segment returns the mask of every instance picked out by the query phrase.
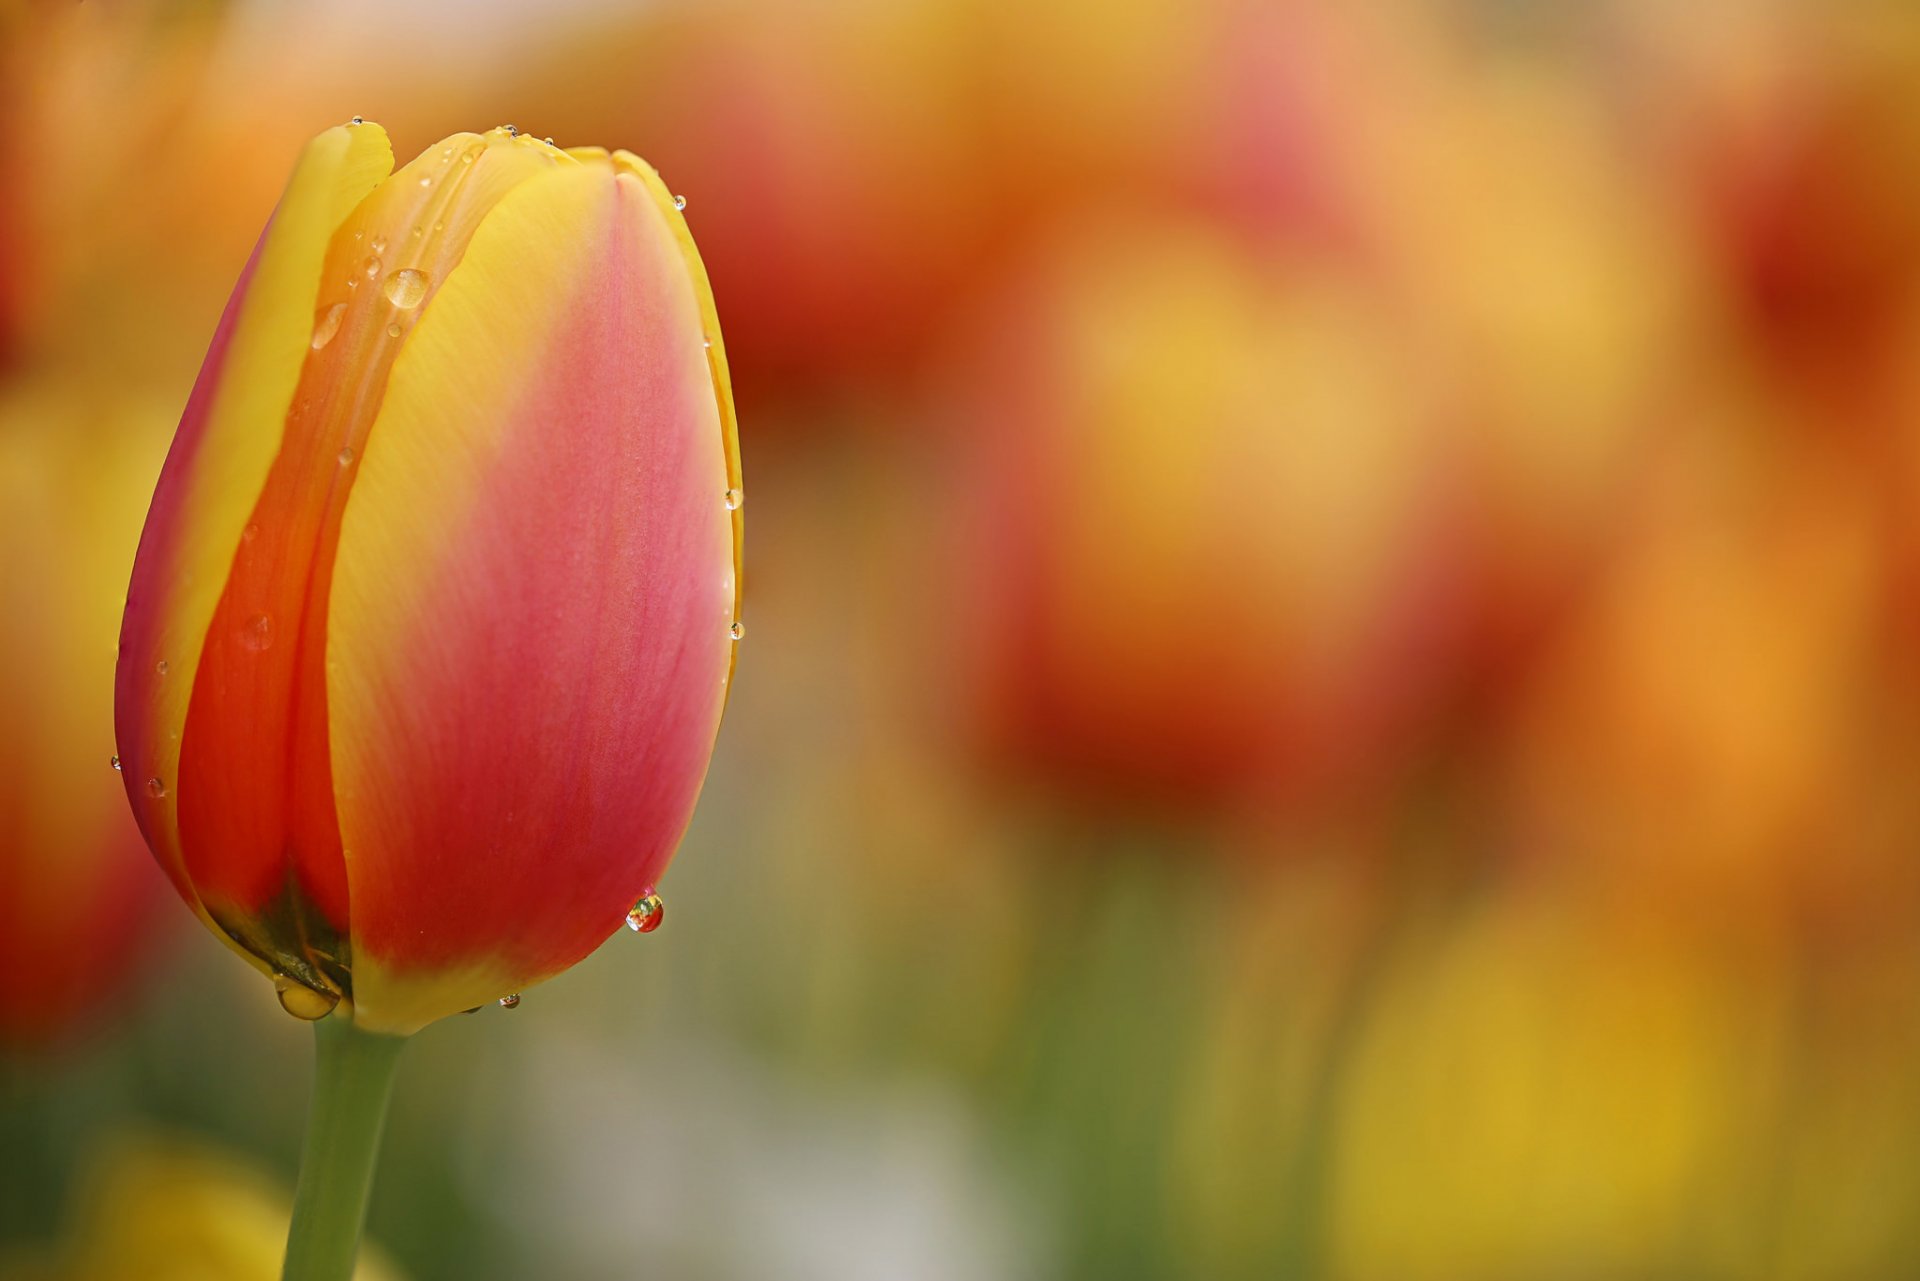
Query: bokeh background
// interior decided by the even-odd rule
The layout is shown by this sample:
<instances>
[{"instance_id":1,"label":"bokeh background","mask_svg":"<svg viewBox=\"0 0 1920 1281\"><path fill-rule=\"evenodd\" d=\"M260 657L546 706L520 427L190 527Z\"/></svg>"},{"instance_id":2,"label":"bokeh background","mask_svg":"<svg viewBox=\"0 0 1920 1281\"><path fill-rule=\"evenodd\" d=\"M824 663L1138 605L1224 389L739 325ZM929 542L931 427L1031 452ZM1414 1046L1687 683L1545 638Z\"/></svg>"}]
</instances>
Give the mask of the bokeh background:
<instances>
[{"instance_id":1,"label":"bokeh background","mask_svg":"<svg viewBox=\"0 0 1920 1281\"><path fill-rule=\"evenodd\" d=\"M705 800L664 889L669 927L619 939L521 1005L431 1027L408 1053L370 1225L382 1277L768 1281L1331 1278L1347 1281L1913 1277L1920 1249L1920 9L1904 0L1398 0L613 0L0 3L0 1274L28 1278L272 1277L304 1112L310 1035L164 891L108 767L117 615L149 491L218 311L303 139L356 113L384 123L403 158L451 130L494 126L641 151L689 201L735 367L747 475L748 637Z\"/></svg>"}]
</instances>

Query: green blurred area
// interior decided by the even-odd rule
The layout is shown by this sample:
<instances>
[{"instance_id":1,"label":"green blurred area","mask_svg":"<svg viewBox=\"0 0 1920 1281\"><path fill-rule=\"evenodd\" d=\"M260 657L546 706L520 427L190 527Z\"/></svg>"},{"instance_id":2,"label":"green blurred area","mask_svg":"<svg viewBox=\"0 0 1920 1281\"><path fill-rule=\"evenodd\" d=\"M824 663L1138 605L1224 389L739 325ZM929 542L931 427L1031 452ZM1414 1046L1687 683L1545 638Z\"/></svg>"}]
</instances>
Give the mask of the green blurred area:
<instances>
[{"instance_id":1,"label":"green blurred area","mask_svg":"<svg viewBox=\"0 0 1920 1281\"><path fill-rule=\"evenodd\" d=\"M494 126L643 153L688 200L737 376L747 495L746 627L734 695L700 811L666 883L666 927L619 938L521 1003L429 1027L407 1052L369 1232L413 1278L1335 1278L1341 1281L1906 1277L1920 1267L1920 936L1916 936L1920 634L1920 12L1893 0L1553 4L1444 0L1359 9L1273 0L767 0L562 6L328 4L0 6L0 869L0 1272L87 1279L157 1275L137 1253L86 1255L104 1216L150 1244L164 1225L269 1220L298 1157L310 1034L181 910L143 854L108 762L116 617L146 500L216 315L303 139L356 113L385 123L403 156L454 129ZM271 1250L231 1274L274 1276Z\"/></svg>"}]
</instances>

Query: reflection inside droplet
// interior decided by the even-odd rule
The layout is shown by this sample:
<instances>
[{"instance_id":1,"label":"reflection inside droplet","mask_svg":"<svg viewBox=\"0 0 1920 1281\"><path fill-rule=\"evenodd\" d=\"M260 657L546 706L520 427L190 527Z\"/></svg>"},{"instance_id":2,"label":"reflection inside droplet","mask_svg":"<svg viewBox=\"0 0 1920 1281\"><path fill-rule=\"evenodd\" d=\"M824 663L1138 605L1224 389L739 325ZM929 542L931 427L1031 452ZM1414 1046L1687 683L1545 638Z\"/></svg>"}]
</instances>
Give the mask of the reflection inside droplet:
<instances>
[{"instance_id":1,"label":"reflection inside droplet","mask_svg":"<svg viewBox=\"0 0 1920 1281\"><path fill-rule=\"evenodd\" d=\"M630 930L641 933L651 933L659 927L664 917L664 903L659 895L650 891L635 903L626 916L625 921Z\"/></svg>"}]
</instances>

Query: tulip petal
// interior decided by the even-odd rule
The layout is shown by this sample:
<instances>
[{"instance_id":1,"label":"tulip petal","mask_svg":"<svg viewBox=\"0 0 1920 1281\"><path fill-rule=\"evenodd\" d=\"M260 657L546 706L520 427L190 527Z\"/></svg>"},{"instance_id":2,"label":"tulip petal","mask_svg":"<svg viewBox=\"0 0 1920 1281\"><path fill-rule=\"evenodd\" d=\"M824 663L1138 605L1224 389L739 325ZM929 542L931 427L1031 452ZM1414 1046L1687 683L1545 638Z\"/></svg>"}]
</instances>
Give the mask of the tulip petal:
<instances>
[{"instance_id":1,"label":"tulip petal","mask_svg":"<svg viewBox=\"0 0 1920 1281\"><path fill-rule=\"evenodd\" d=\"M366 197L334 235L327 255L304 363L275 461L262 485L207 632L183 735L178 819L187 870L208 911L242 942L309 986L344 992L350 985L349 896L332 791L326 697L326 614L341 519L393 364L418 316L461 256L474 229L506 190L559 164L578 164L550 148L526 147L502 132L487 136L457 135L412 161Z\"/></svg>"},{"instance_id":2,"label":"tulip petal","mask_svg":"<svg viewBox=\"0 0 1920 1281\"><path fill-rule=\"evenodd\" d=\"M251 509L281 444L281 428L307 353L322 264L335 229L390 170L393 157L385 134L376 125L331 128L308 144L222 318L156 489L128 595L116 685L116 737L134 813L155 856L187 900L205 920L206 912L185 870L176 805L181 735L206 633Z\"/></svg>"},{"instance_id":3,"label":"tulip petal","mask_svg":"<svg viewBox=\"0 0 1920 1281\"><path fill-rule=\"evenodd\" d=\"M355 1020L398 1033L565 968L600 944L664 867L690 816L724 706L736 605L735 524L722 495L737 484L729 414L715 391L716 338L703 274L679 243L678 213L638 174L589 156L518 187L489 214L398 359L343 519L329 610L328 675L333 774L353 912Z\"/></svg>"}]
</instances>

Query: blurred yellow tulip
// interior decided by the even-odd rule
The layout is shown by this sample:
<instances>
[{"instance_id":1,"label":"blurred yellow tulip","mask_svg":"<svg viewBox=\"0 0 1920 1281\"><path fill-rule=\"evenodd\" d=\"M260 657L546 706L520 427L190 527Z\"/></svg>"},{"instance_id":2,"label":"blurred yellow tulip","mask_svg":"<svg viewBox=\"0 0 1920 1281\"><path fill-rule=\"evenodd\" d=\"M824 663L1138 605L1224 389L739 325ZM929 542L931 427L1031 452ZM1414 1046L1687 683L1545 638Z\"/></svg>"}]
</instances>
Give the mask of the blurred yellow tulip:
<instances>
[{"instance_id":1,"label":"blurred yellow tulip","mask_svg":"<svg viewBox=\"0 0 1920 1281\"><path fill-rule=\"evenodd\" d=\"M91 1175L83 1181L64 1243L31 1256L0 1259L0 1274L35 1281L274 1281L280 1276L291 1201L290 1193L258 1170L219 1149L185 1139L145 1135L117 1140L95 1156ZM354 1273L355 1281L400 1281L401 1274L373 1247L366 1247Z\"/></svg>"}]
</instances>

